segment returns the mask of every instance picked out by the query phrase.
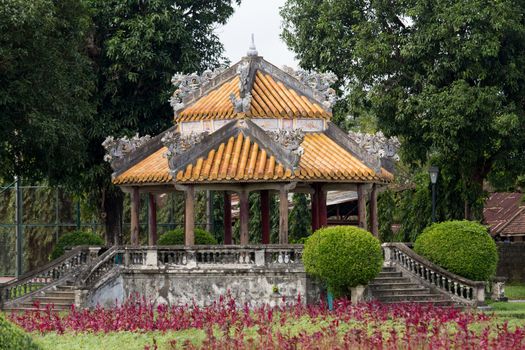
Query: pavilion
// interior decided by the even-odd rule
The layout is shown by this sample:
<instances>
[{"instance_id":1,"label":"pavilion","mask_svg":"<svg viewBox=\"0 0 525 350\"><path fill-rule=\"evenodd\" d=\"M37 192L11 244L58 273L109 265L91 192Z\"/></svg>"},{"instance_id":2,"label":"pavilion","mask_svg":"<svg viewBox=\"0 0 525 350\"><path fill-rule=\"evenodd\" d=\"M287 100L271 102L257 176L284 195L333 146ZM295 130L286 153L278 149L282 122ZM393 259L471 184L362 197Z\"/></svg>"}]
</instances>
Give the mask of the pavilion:
<instances>
[{"instance_id":1,"label":"pavilion","mask_svg":"<svg viewBox=\"0 0 525 350\"><path fill-rule=\"evenodd\" d=\"M131 243L137 245L139 241L139 193L149 193L149 245L156 245L156 206L154 194L181 191L185 193L185 245L194 245L194 203L196 190L222 191L224 195L224 244L232 244L231 219L231 194L236 192L239 198L240 244L248 244L249 210L248 193L258 191L261 197L262 244L270 244L270 225L269 202L270 195L278 194L280 215L279 228L279 244L288 244L288 192L311 193L312 230L327 225L326 191L357 191L359 226L378 234L377 197L379 187L393 181L393 175L382 167L380 158L369 153L331 121L332 107L336 100L335 91L329 86L336 81L334 75L277 68L259 56L253 43L246 56L229 68L188 75L176 74L172 81L177 88L170 101L175 113L175 125L154 137L149 136L117 139L109 136L103 144L107 151L106 157L113 169L112 182L126 192L131 193ZM367 218L367 201L369 205L370 229Z\"/></svg>"}]
</instances>

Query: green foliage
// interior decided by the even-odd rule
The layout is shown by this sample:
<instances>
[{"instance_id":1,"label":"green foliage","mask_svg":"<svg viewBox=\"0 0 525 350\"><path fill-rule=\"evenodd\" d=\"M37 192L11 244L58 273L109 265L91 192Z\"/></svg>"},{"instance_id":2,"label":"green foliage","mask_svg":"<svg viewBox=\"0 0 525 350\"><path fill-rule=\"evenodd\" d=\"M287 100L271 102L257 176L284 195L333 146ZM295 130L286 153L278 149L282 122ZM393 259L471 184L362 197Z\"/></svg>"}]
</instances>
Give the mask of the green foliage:
<instances>
[{"instance_id":1,"label":"green foliage","mask_svg":"<svg viewBox=\"0 0 525 350\"><path fill-rule=\"evenodd\" d=\"M496 245L484 226L476 222L468 221L449 221L435 224L425 229L415 242L414 249L417 253L425 257L434 263L456 274L472 280L478 280L485 281L490 279L495 274L498 260L498 254Z\"/></svg>"},{"instance_id":2,"label":"green foliage","mask_svg":"<svg viewBox=\"0 0 525 350\"><path fill-rule=\"evenodd\" d=\"M34 343L31 337L27 334L21 329L15 325L7 321L0 312L0 350L37 350L42 348Z\"/></svg>"},{"instance_id":3,"label":"green foliage","mask_svg":"<svg viewBox=\"0 0 525 350\"><path fill-rule=\"evenodd\" d=\"M0 179L11 180L15 174L31 180L47 177L51 183L57 183L66 176L76 177L81 168L87 145L83 127L91 122L95 109L91 99L95 87L92 69L83 49L86 33L89 29L89 16L83 1L71 0L58 1L44 0L7 0L2 2L0 12L0 125Z\"/></svg>"},{"instance_id":4,"label":"green foliage","mask_svg":"<svg viewBox=\"0 0 525 350\"><path fill-rule=\"evenodd\" d=\"M392 229L392 225L394 222L395 211L396 207L395 198L395 193L391 190L387 190L387 191L380 193L378 197L378 210L379 232L379 237L382 242L392 242L394 235Z\"/></svg>"},{"instance_id":5,"label":"green foliage","mask_svg":"<svg viewBox=\"0 0 525 350\"><path fill-rule=\"evenodd\" d=\"M307 239L303 253L303 261L307 272L320 278L327 283L328 287L337 294L344 293L348 288L366 284L378 275L382 268L383 259L381 246L379 240L370 233L360 228L349 226L336 226L319 229Z\"/></svg>"},{"instance_id":6,"label":"green foliage","mask_svg":"<svg viewBox=\"0 0 525 350\"><path fill-rule=\"evenodd\" d=\"M484 195L482 189L483 181L493 173L512 180L524 172L525 145L524 108L522 98L525 94L525 72L522 68L525 62L525 23L522 19L525 7L522 2L514 0L493 1L485 0L471 0L455 2L449 0L372 1L287 0L281 12L284 21L282 37L297 56L303 68L334 72L344 84L339 91L346 94L347 109L354 120L376 118L378 127L386 134L399 136L402 142L402 157L410 166L421 167L431 159L455 178L456 196L464 202L464 216L470 218L480 217L480 205Z\"/></svg>"},{"instance_id":7,"label":"green foliage","mask_svg":"<svg viewBox=\"0 0 525 350\"><path fill-rule=\"evenodd\" d=\"M184 230L181 228L169 231L160 236L157 242L158 245L185 245L185 239ZM204 230L197 228L196 227L194 231L195 235L195 245L213 245L217 244L217 240L213 236L212 234Z\"/></svg>"},{"instance_id":8,"label":"green foliage","mask_svg":"<svg viewBox=\"0 0 525 350\"><path fill-rule=\"evenodd\" d=\"M289 214L289 237L290 241L298 243L300 242L304 243L306 237L308 237L311 233L311 212L309 208L308 198L306 194L300 193L294 193L292 199L293 207Z\"/></svg>"},{"instance_id":9,"label":"green foliage","mask_svg":"<svg viewBox=\"0 0 525 350\"><path fill-rule=\"evenodd\" d=\"M104 244L104 240L96 234L88 232L78 231L67 233L60 237L50 256L51 260L53 260L63 255L66 249L72 248L76 246L85 245L97 246L101 246Z\"/></svg>"},{"instance_id":10,"label":"green foliage","mask_svg":"<svg viewBox=\"0 0 525 350\"><path fill-rule=\"evenodd\" d=\"M123 193L110 183L112 170L103 159L104 151L101 145L106 136L130 136L136 133L155 135L173 124L173 111L168 102L172 89L171 76L177 72L189 73L219 66L223 61L223 47L215 33L216 26L224 24L233 12L233 5L239 2L232 0L175 2L168 0L130 1L110 0L85 0L91 14L92 30L84 42L95 74L96 93L92 98L97 117L88 127L89 147L85 159L85 170L79 175L68 179L86 190L90 203L101 213L106 225L106 239L109 243L118 242L120 237L111 237L115 233L119 234L122 211Z\"/></svg>"}]
</instances>

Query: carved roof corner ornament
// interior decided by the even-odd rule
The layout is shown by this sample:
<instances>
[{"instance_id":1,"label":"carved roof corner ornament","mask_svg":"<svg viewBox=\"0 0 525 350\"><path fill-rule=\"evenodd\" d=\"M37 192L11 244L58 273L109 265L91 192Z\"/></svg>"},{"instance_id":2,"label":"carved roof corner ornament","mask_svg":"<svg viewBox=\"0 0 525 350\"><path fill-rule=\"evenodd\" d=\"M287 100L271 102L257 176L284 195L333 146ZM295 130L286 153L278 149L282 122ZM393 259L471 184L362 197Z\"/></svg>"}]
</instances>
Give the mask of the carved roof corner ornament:
<instances>
[{"instance_id":1,"label":"carved roof corner ornament","mask_svg":"<svg viewBox=\"0 0 525 350\"><path fill-rule=\"evenodd\" d=\"M239 64L237 68L237 72L239 75L239 88L241 97L244 97L244 95L250 92L249 82L249 78L250 66L249 62L244 61Z\"/></svg>"},{"instance_id":2,"label":"carved roof corner ornament","mask_svg":"<svg viewBox=\"0 0 525 350\"><path fill-rule=\"evenodd\" d=\"M204 87L212 80L226 70L226 67L220 67L213 70L207 69L199 76L196 72L188 74L177 73L173 75L171 82L177 88L169 100L170 104L176 113L185 107L184 102L184 98L202 87Z\"/></svg>"},{"instance_id":3,"label":"carved roof corner ornament","mask_svg":"<svg viewBox=\"0 0 525 350\"><path fill-rule=\"evenodd\" d=\"M381 131L371 134L359 132L350 131L348 134L358 145L366 150L370 154L377 157L391 159L395 161L399 161L400 157L397 153L399 149L401 144L397 137L393 137L389 138L385 137Z\"/></svg>"},{"instance_id":4,"label":"carved roof corner ornament","mask_svg":"<svg viewBox=\"0 0 525 350\"><path fill-rule=\"evenodd\" d=\"M304 131L299 128L294 129L279 129L275 131L269 131L267 132L270 138L282 146L286 153L293 155L293 166L295 167L298 165L300 158L303 154L304 150L301 146L303 140L305 135Z\"/></svg>"},{"instance_id":5,"label":"carved roof corner ornament","mask_svg":"<svg viewBox=\"0 0 525 350\"><path fill-rule=\"evenodd\" d=\"M324 107L329 109L333 107L337 101L337 95L335 90L331 86L338 80L336 75L332 72L318 73L318 72L302 70L303 69L295 70L289 66L284 66L283 71L294 77L301 82L321 94L323 98L322 102Z\"/></svg>"},{"instance_id":6,"label":"carved roof corner ornament","mask_svg":"<svg viewBox=\"0 0 525 350\"><path fill-rule=\"evenodd\" d=\"M165 134L161 140L162 144L169 150L162 155L169 160L168 162L170 169L174 169L174 161L177 156L185 152L191 148L195 145L201 142L209 133L205 132L200 133L192 132L190 134L184 135L177 131L170 131Z\"/></svg>"},{"instance_id":7,"label":"carved roof corner ornament","mask_svg":"<svg viewBox=\"0 0 525 350\"><path fill-rule=\"evenodd\" d=\"M105 149L106 153L104 157L104 161L109 162L112 168L115 169L116 161L120 160L140 147L146 143L151 139L151 135L146 135L141 138L137 132L132 138L122 137L116 140L113 136L109 136L103 141L102 145Z\"/></svg>"}]
</instances>

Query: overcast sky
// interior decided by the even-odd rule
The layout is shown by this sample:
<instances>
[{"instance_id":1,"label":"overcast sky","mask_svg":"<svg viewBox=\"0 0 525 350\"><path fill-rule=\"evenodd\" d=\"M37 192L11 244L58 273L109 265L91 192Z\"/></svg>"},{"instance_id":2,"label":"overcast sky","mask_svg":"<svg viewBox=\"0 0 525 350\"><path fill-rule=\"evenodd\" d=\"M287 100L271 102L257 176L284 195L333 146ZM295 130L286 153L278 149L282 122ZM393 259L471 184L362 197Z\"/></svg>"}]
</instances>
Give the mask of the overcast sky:
<instances>
[{"instance_id":1,"label":"overcast sky","mask_svg":"<svg viewBox=\"0 0 525 350\"><path fill-rule=\"evenodd\" d=\"M279 67L285 65L296 68L297 64L293 54L279 37L281 30L281 18L279 14L279 9L285 2L285 0L242 0L240 7L236 7L235 12L226 25L217 29L217 33L225 48L225 53L232 63L239 61L241 57L245 56L249 46L251 33L255 34L255 44L260 56L262 56L268 61Z\"/></svg>"}]
</instances>

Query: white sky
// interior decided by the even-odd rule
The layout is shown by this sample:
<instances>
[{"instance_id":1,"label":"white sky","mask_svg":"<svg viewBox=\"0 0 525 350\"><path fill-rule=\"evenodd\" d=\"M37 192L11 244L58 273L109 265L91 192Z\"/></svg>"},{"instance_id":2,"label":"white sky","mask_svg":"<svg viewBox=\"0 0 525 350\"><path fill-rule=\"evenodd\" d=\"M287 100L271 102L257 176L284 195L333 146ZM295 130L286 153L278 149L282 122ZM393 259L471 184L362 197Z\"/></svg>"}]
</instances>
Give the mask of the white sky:
<instances>
[{"instance_id":1,"label":"white sky","mask_svg":"<svg viewBox=\"0 0 525 350\"><path fill-rule=\"evenodd\" d=\"M255 44L259 55L264 57L268 61L278 67L286 65L296 69L298 65L293 54L279 37L281 30L281 18L279 14L279 8L284 5L285 0L242 0L240 7L235 7L235 12L226 25L218 28L217 33L225 48L225 54L230 60L232 64L240 60L241 57L245 56L250 44L250 36L253 32L255 36Z\"/></svg>"}]
</instances>

